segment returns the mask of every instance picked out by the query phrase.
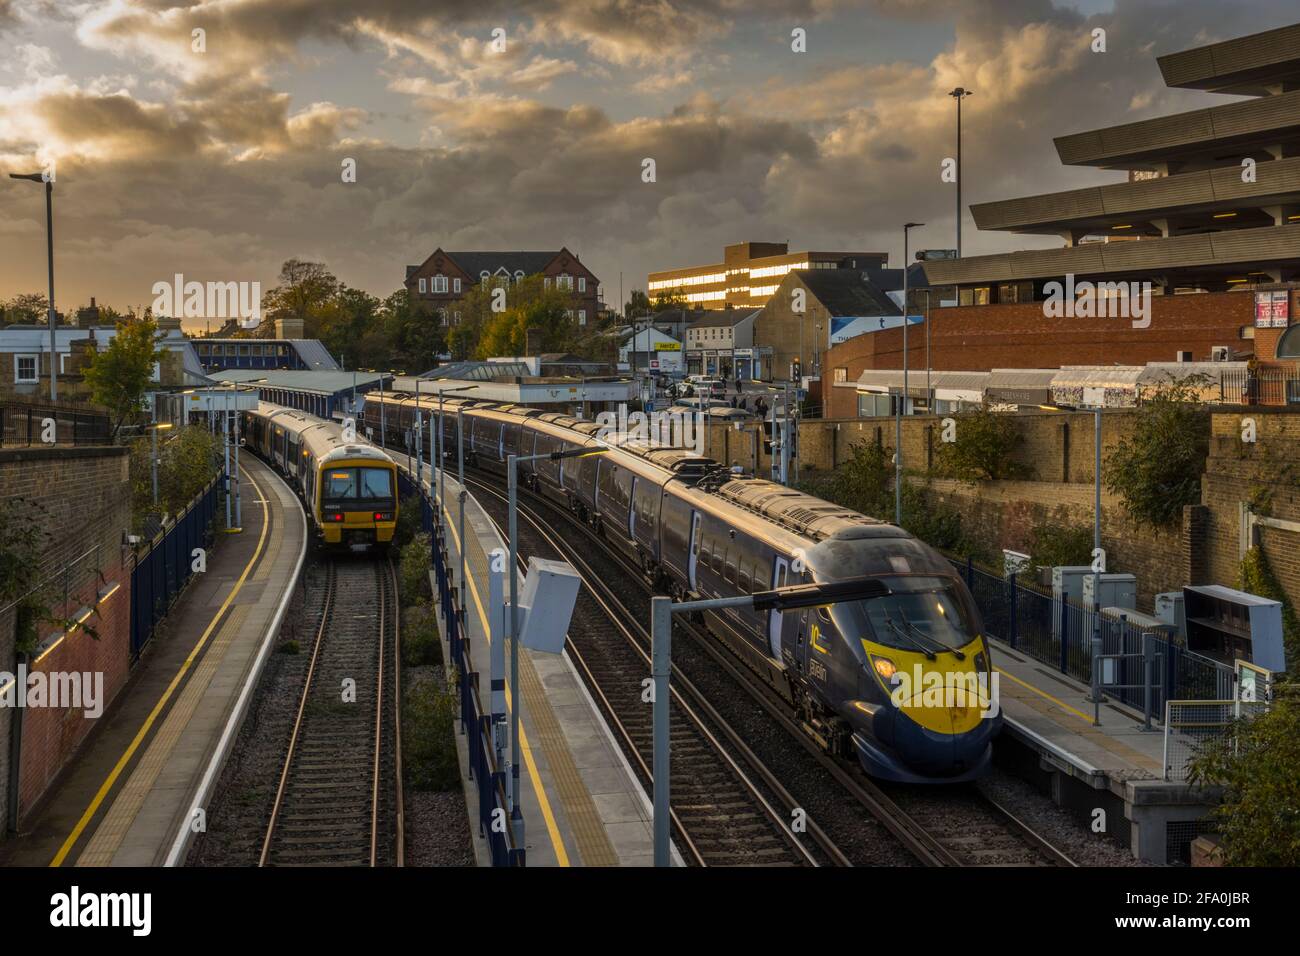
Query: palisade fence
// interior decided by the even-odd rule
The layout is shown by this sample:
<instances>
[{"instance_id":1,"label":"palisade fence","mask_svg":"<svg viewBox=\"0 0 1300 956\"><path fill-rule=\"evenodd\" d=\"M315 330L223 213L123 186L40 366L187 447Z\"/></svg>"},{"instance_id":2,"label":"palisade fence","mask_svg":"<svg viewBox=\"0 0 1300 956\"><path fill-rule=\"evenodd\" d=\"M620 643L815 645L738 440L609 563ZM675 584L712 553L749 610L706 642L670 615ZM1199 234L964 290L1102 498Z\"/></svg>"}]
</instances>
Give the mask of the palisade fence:
<instances>
[{"instance_id":1,"label":"palisade fence","mask_svg":"<svg viewBox=\"0 0 1300 956\"><path fill-rule=\"evenodd\" d=\"M131 663L135 663L160 622L193 574L194 548L210 550L214 536L212 526L220 498L223 476L219 475L146 545L137 550L131 576Z\"/></svg>"},{"instance_id":2,"label":"palisade fence","mask_svg":"<svg viewBox=\"0 0 1300 956\"><path fill-rule=\"evenodd\" d=\"M1252 371L1241 369L1223 370L1220 374L1220 401L1225 404L1242 405L1279 405L1300 404L1300 377L1288 369L1263 368Z\"/></svg>"},{"instance_id":3,"label":"palisade fence","mask_svg":"<svg viewBox=\"0 0 1300 956\"><path fill-rule=\"evenodd\" d=\"M23 447L44 444L45 419L51 419L55 422L54 445L111 445L112 428L109 414L96 406L74 402L43 403L0 399L0 447Z\"/></svg>"},{"instance_id":4,"label":"palisade fence","mask_svg":"<svg viewBox=\"0 0 1300 956\"><path fill-rule=\"evenodd\" d=\"M470 777L476 782L479 834L486 840L493 867L526 866L526 849L515 845L506 790L505 768L496 762L491 712L484 706L480 688L479 673L475 670L465 626L465 588L456 586L446 543L444 522L435 520L436 512L427 490L418 486L404 472L399 472L399 500L406 500L408 495L418 493L421 501L421 522L423 530L430 535L439 609L446 631L450 651L449 664L456 678L460 707L460 732L466 736Z\"/></svg>"},{"instance_id":5,"label":"palisade fence","mask_svg":"<svg viewBox=\"0 0 1300 956\"><path fill-rule=\"evenodd\" d=\"M1019 582L1014 574L1006 578L976 567L970 557L963 561L949 558L965 580L979 608L987 634L1081 682L1092 683L1092 636L1098 613ZM1102 687L1106 694L1159 720L1170 700L1222 700L1234 697L1234 675L1231 667L1191 651L1155 633L1124 620L1101 615L1101 655L1116 656L1114 680ZM1150 698L1147 693L1146 655L1150 655Z\"/></svg>"}]
</instances>

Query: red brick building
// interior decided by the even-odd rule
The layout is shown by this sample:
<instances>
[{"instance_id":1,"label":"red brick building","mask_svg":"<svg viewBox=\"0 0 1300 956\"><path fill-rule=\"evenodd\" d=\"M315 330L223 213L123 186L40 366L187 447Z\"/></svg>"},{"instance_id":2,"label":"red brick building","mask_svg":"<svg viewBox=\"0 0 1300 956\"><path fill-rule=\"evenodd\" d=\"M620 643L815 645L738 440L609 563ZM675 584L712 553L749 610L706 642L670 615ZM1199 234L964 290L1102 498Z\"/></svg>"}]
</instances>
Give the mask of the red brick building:
<instances>
[{"instance_id":1,"label":"red brick building","mask_svg":"<svg viewBox=\"0 0 1300 956\"><path fill-rule=\"evenodd\" d=\"M1046 318L1042 302L935 308L930 317L930 367L936 370L987 371L996 368L1056 368L1067 365L1143 365L1149 362L1210 361L1215 347L1224 345L1239 354L1257 354L1261 360L1271 360L1277 339L1285 329L1255 329L1255 296L1248 291L1152 297L1149 328L1134 328L1129 318ZM836 382L854 382L866 369L899 369L903 367L902 328L862 334L832 347L824 356L823 367L830 397L826 417L856 417L857 409L854 389L833 387ZM908 364L911 369L927 368L925 324L911 326L908 333Z\"/></svg>"},{"instance_id":2,"label":"red brick building","mask_svg":"<svg viewBox=\"0 0 1300 956\"><path fill-rule=\"evenodd\" d=\"M459 303L476 284L493 283L508 288L529 276L541 274L548 288L567 290L573 299L572 316L576 324L583 325L595 320L599 304L599 279L581 263L577 255L564 248L557 251L525 252L447 252L438 248L420 264L407 266L405 284L412 301L437 315L442 325L454 325L460 321Z\"/></svg>"}]
</instances>

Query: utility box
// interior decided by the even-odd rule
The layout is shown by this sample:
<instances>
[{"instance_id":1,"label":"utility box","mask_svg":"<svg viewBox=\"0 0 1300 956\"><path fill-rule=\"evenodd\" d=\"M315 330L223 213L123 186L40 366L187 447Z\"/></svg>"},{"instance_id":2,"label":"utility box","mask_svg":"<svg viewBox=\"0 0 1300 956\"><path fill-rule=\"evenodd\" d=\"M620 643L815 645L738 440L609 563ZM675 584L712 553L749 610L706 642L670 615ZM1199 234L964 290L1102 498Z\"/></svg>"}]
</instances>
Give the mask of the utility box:
<instances>
[{"instance_id":1,"label":"utility box","mask_svg":"<svg viewBox=\"0 0 1300 956\"><path fill-rule=\"evenodd\" d=\"M571 565L565 562L533 557L529 559L527 576L519 600L519 610L522 618L520 640L529 649L555 654L562 651L581 579Z\"/></svg>"},{"instance_id":2,"label":"utility box","mask_svg":"<svg viewBox=\"0 0 1300 956\"><path fill-rule=\"evenodd\" d=\"M1155 614L1161 621L1174 627L1179 637L1185 639L1186 635L1185 605L1184 596L1180 590L1175 592L1165 592L1157 594L1154 602Z\"/></svg>"},{"instance_id":3,"label":"utility box","mask_svg":"<svg viewBox=\"0 0 1300 956\"><path fill-rule=\"evenodd\" d=\"M1051 580L1053 600L1052 633L1054 638L1060 639L1062 624L1062 605L1068 603L1078 607L1083 605L1082 581L1085 575L1089 576L1093 574L1091 566L1056 566L1051 569Z\"/></svg>"},{"instance_id":4,"label":"utility box","mask_svg":"<svg viewBox=\"0 0 1300 956\"><path fill-rule=\"evenodd\" d=\"M1155 616L1142 613L1131 608L1111 606L1102 607L1103 618L1116 622L1124 622L1131 628L1143 634L1149 633L1171 643L1175 643L1176 631L1174 627Z\"/></svg>"},{"instance_id":5,"label":"utility box","mask_svg":"<svg viewBox=\"0 0 1300 956\"><path fill-rule=\"evenodd\" d=\"M1095 606L1131 609L1136 607L1136 577L1131 573L1107 573L1084 577L1082 581L1082 600L1084 608L1091 608ZM1099 586L1100 590L1099 596L1093 589Z\"/></svg>"}]
</instances>

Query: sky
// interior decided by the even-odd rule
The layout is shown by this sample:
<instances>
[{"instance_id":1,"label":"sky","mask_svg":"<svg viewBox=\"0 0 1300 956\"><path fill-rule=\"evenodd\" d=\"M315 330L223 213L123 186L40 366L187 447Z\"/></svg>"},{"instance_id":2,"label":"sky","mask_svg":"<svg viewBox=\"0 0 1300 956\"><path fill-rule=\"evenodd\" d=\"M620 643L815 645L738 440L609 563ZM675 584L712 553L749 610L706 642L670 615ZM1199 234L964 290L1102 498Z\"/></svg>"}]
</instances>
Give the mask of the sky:
<instances>
[{"instance_id":1,"label":"sky","mask_svg":"<svg viewBox=\"0 0 1300 956\"><path fill-rule=\"evenodd\" d=\"M955 155L955 85L976 91L963 105L963 200L968 204L1116 181L1124 173L1061 167L1052 137L1215 104L1225 97L1163 87L1155 56L1297 21L1294 0L684 0L107 0L0 0L0 173L54 170L56 305L63 311L96 300L121 309L153 302L153 285L181 273L188 280L273 284L285 258L323 261L341 280L382 297L402 287L406 267L436 249L571 249L597 275L610 305L645 283L649 271L719 262L725 243L788 240L792 249L882 251L902 262L902 222L926 223L912 234L917 249L954 246L956 187L941 180L942 161ZM38 184L0 179L0 299L46 289L44 203ZM967 212L962 237L965 255L1060 244L1049 238L977 232ZM1105 30L1105 52L1093 52L1095 29ZM654 159L654 182L645 182L645 159Z\"/></svg>"}]
</instances>

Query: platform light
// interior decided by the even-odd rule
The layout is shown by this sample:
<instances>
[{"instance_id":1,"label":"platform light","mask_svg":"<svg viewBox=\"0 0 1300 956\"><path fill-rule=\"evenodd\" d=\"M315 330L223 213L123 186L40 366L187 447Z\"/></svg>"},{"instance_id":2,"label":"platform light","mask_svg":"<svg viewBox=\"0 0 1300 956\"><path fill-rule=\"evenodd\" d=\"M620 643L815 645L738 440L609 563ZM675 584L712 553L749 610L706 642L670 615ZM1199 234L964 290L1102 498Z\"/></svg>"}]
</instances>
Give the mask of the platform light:
<instances>
[{"instance_id":1,"label":"platform light","mask_svg":"<svg viewBox=\"0 0 1300 956\"><path fill-rule=\"evenodd\" d=\"M1112 226L1112 229L1117 230L1125 230L1133 228L1132 224L1117 224Z\"/></svg>"},{"instance_id":2,"label":"platform light","mask_svg":"<svg viewBox=\"0 0 1300 956\"><path fill-rule=\"evenodd\" d=\"M1239 214L1236 212L1227 212L1223 213L1213 214L1213 219L1223 219L1236 217Z\"/></svg>"}]
</instances>

